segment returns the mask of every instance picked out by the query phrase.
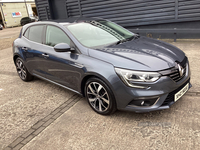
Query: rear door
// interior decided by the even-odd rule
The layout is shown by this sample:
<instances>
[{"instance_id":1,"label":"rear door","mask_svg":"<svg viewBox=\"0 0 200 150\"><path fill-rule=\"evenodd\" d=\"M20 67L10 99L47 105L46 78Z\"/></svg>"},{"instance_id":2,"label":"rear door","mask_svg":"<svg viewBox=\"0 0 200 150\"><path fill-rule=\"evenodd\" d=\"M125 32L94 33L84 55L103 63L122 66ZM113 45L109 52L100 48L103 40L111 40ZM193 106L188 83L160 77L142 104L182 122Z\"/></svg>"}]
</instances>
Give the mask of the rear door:
<instances>
[{"instance_id":1,"label":"rear door","mask_svg":"<svg viewBox=\"0 0 200 150\"><path fill-rule=\"evenodd\" d=\"M44 63L46 60L45 55L44 57L45 52L46 54L45 45L43 45L44 33L45 29L45 25L36 25L29 27L25 32L23 36L24 43L22 47L21 47L23 50L23 55L26 61L26 65L30 73L42 76L43 77L45 77Z\"/></svg>"}]
</instances>

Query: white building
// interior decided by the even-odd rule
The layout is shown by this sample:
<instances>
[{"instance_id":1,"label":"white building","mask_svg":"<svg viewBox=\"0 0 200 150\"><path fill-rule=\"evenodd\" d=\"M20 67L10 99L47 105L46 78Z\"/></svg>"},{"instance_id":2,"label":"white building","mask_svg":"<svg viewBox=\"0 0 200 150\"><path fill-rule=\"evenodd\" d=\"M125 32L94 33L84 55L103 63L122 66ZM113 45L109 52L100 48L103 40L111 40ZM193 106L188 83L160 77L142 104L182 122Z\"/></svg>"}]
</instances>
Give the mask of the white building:
<instances>
[{"instance_id":1,"label":"white building","mask_svg":"<svg viewBox=\"0 0 200 150\"><path fill-rule=\"evenodd\" d=\"M34 15L37 15L37 9L36 11L35 1L33 0L0 0L0 24L2 24L5 28L8 27L19 26L21 18L26 17L30 17Z\"/></svg>"}]
</instances>

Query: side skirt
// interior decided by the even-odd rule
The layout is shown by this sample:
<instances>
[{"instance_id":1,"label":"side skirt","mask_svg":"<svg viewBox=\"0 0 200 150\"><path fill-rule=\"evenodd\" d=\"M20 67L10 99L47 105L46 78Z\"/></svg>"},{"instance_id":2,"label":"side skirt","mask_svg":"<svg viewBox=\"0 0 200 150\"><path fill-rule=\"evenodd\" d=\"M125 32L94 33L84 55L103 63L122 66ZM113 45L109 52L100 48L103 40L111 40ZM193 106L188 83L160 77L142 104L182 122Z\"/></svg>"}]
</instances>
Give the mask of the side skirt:
<instances>
[{"instance_id":1,"label":"side skirt","mask_svg":"<svg viewBox=\"0 0 200 150\"><path fill-rule=\"evenodd\" d=\"M84 96L79 92L77 91L65 86L51 80L45 78L39 75L35 74L32 75L35 76L43 80L45 80L59 86L74 92L82 96Z\"/></svg>"}]
</instances>

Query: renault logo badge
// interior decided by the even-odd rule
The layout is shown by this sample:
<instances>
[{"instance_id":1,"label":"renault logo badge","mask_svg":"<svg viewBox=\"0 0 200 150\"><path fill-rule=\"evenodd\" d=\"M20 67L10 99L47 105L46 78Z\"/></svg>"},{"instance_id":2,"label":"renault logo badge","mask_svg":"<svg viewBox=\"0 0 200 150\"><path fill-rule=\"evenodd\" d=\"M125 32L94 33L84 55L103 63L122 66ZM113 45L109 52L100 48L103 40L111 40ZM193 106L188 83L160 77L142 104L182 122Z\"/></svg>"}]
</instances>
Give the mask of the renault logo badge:
<instances>
[{"instance_id":1,"label":"renault logo badge","mask_svg":"<svg viewBox=\"0 0 200 150\"><path fill-rule=\"evenodd\" d=\"M178 63L178 68L180 76L181 78L184 72L184 68L179 64Z\"/></svg>"}]
</instances>

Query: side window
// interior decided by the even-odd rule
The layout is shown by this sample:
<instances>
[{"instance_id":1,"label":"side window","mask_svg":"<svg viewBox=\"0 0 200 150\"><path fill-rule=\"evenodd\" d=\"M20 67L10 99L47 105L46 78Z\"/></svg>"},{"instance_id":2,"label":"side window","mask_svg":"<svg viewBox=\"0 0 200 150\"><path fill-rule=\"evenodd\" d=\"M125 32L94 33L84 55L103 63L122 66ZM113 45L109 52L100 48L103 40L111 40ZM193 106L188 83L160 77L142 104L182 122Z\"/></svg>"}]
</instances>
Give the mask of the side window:
<instances>
[{"instance_id":1,"label":"side window","mask_svg":"<svg viewBox=\"0 0 200 150\"><path fill-rule=\"evenodd\" d=\"M44 26L43 25L39 25L37 26L33 26L29 28L29 40L39 43L42 43L42 39L43 29Z\"/></svg>"},{"instance_id":2,"label":"side window","mask_svg":"<svg viewBox=\"0 0 200 150\"><path fill-rule=\"evenodd\" d=\"M28 28L25 33L24 36L29 39L29 29L31 28Z\"/></svg>"},{"instance_id":3,"label":"side window","mask_svg":"<svg viewBox=\"0 0 200 150\"><path fill-rule=\"evenodd\" d=\"M66 34L60 29L54 26L47 26L46 35L46 45L52 46L56 46L54 45L61 43L66 43L70 45L70 40Z\"/></svg>"}]
</instances>

